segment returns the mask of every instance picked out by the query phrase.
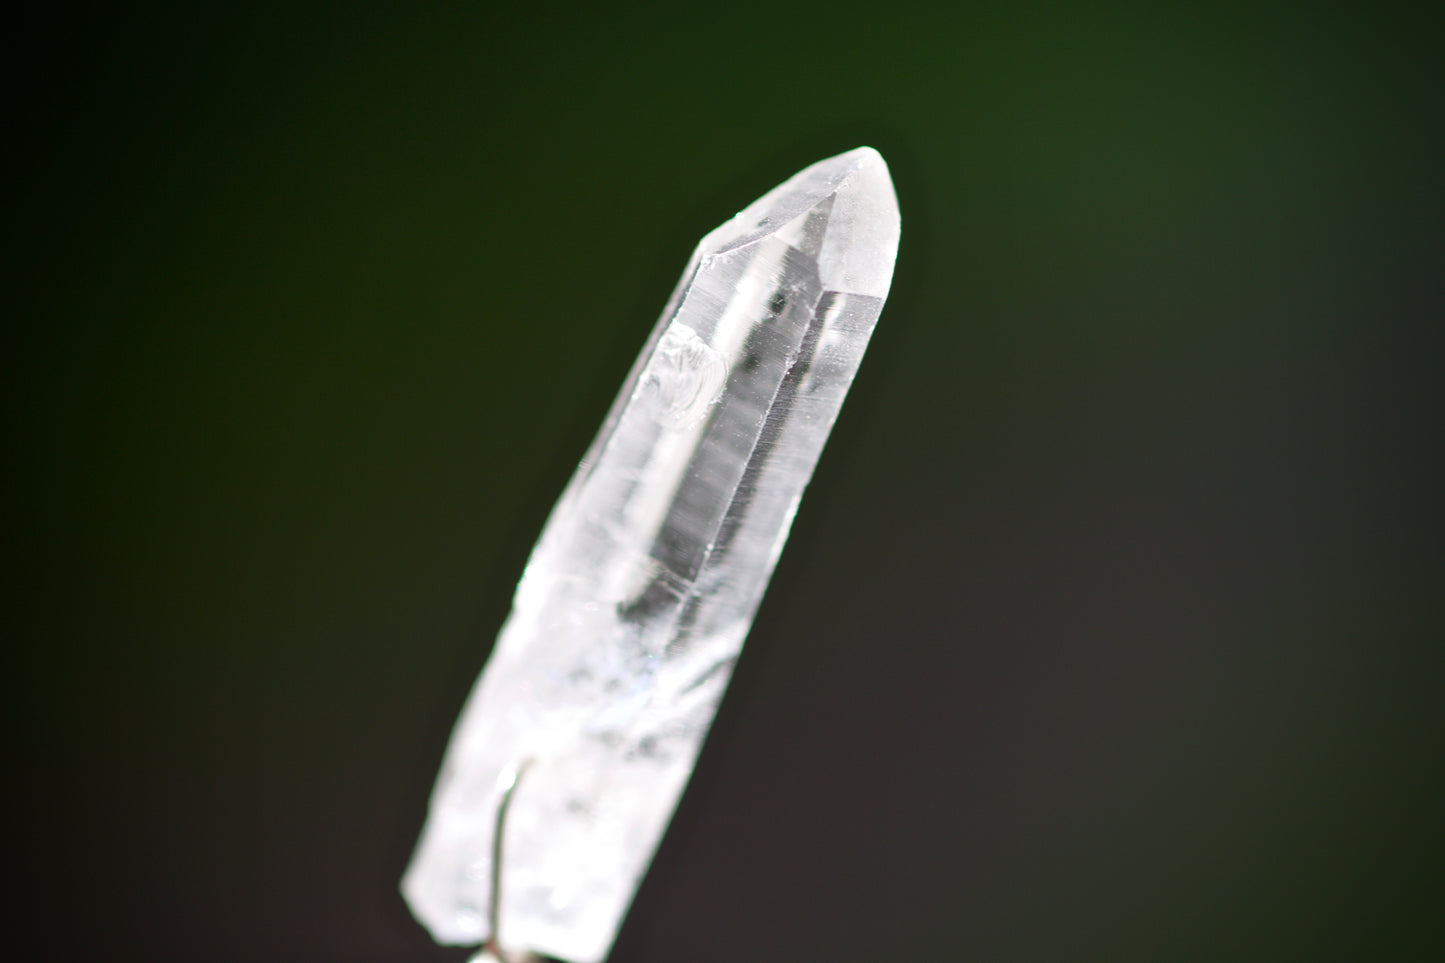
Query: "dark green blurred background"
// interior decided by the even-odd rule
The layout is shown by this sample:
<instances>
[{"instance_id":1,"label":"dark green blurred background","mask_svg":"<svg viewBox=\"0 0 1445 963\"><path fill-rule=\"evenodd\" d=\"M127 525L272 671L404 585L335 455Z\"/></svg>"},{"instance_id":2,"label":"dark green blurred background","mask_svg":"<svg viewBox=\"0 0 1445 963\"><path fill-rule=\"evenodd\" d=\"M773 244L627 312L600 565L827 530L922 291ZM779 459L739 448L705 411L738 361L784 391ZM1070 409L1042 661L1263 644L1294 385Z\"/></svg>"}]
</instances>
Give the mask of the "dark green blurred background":
<instances>
[{"instance_id":1,"label":"dark green blurred background","mask_svg":"<svg viewBox=\"0 0 1445 963\"><path fill-rule=\"evenodd\" d=\"M453 716L487 653L528 550L700 235L799 167L867 142L891 162L905 226L893 296L800 516L699 771L613 954L613 961L1442 959L1442 518L1434 457L1441 442L1442 65L1429 22L1380 8L975 6L897 4L687 4L656 12L528 6L505 14L410 5L115 13L56 6L13 26L7 120L13 196L5 301L10 430L11 722L16 959L444 961L395 892Z\"/></svg>"}]
</instances>

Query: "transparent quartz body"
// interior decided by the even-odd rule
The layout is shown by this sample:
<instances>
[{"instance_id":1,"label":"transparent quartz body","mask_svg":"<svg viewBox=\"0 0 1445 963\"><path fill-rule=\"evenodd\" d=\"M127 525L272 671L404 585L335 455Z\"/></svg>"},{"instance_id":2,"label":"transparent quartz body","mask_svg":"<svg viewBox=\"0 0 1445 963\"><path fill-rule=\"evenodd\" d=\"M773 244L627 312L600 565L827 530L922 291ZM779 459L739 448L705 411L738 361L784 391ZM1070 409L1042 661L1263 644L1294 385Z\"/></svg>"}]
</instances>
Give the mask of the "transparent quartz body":
<instances>
[{"instance_id":1,"label":"transparent quartz body","mask_svg":"<svg viewBox=\"0 0 1445 963\"><path fill-rule=\"evenodd\" d=\"M898 208L887 169L877 152L862 148L813 165L769 193L703 239L591 448L554 509L520 581L511 614L454 730L423 835L402 886L414 912L442 942L475 943L486 939L494 812L510 766L532 760L507 815L500 927L506 944L582 963L604 958L682 792L791 524L796 508L856 371L889 288L898 239Z\"/></svg>"}]
</instances>

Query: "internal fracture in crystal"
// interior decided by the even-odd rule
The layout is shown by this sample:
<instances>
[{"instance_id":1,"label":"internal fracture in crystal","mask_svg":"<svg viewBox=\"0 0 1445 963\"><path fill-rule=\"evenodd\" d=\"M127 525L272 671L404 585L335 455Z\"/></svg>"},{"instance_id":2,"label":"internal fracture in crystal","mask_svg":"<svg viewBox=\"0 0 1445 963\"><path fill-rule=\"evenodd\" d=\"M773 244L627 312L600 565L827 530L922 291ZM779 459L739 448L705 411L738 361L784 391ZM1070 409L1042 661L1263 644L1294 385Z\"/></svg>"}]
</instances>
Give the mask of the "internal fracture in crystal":
<instances>
[{"instance_id":1,"label":"internal fracture in crystal","mask_svg":"<svg viewBox=\"0 0 1445 963\"><path fill-rule=\"evenodd\" d=\"M806 168L703 238L597 437L551 515L516 591L512 611L454 729L421 840L402 884L412 910L441 943L479 943L486 939L494 814L517 762L533 761L511 802L505 831L500 926L505 944L581 963L596 963L605 957L682 792L791 524L796 507L857 370L891 282L899 232L898 206L885 163L872 148L860 148Z\"/></svg>"}]
</instances>

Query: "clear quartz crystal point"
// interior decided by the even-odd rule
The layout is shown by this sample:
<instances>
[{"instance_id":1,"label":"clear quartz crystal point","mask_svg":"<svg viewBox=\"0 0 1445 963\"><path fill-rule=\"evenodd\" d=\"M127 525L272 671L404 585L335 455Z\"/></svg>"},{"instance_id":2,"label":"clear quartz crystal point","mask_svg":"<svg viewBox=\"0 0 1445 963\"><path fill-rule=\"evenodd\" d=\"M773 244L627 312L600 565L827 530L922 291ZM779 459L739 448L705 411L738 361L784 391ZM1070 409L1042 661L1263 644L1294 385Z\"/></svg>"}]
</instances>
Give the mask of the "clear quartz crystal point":
<instances>
[{"instance_id":1,"label":"clear quartz crystal point","mask_svg":"<svg viewBox=\"0 0 1445 963\"><path fill-rule=\"evenodd\" d=\"M703 238L595 441L553 511L516 590L513 609L454 729L420 842L402 884L415 915L444 943L477 944L488 938L492 841L497 805L519 761L533 760L510 802L505 829L499 928L504 945L583 963L605 957L683 790L811 474L860 361L889 289L899 236L899 212L887 167L877 151L864 147L814 164L773 190Z\"/></svg>"}]
</instances>

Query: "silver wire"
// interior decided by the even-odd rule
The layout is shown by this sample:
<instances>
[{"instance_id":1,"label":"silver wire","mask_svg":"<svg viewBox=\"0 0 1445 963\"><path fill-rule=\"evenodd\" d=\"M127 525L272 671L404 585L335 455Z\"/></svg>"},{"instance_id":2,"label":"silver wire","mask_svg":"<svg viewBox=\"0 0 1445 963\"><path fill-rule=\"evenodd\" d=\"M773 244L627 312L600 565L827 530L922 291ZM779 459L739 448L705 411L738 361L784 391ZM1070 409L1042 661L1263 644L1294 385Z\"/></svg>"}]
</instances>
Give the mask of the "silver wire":
<instances>
[{"instance_id":1,"label":"silver wire","mask_svg":"<svg viewBox=\"0 0 1445 963\"><path fill-rule=\"evenodd\" d=\"M468 963L488 963L492 959L505 963L526 963L540 959L529 953L513 955L503 950L500 941L500 924L502 897L502 869L504 849L504 833L508 811L520 780L534 760L528 757L513 765L504 773L502 791L497 808L492 842L489 909L488 916L490 935L487 941Z\"/></svg>"}]
</instances>

